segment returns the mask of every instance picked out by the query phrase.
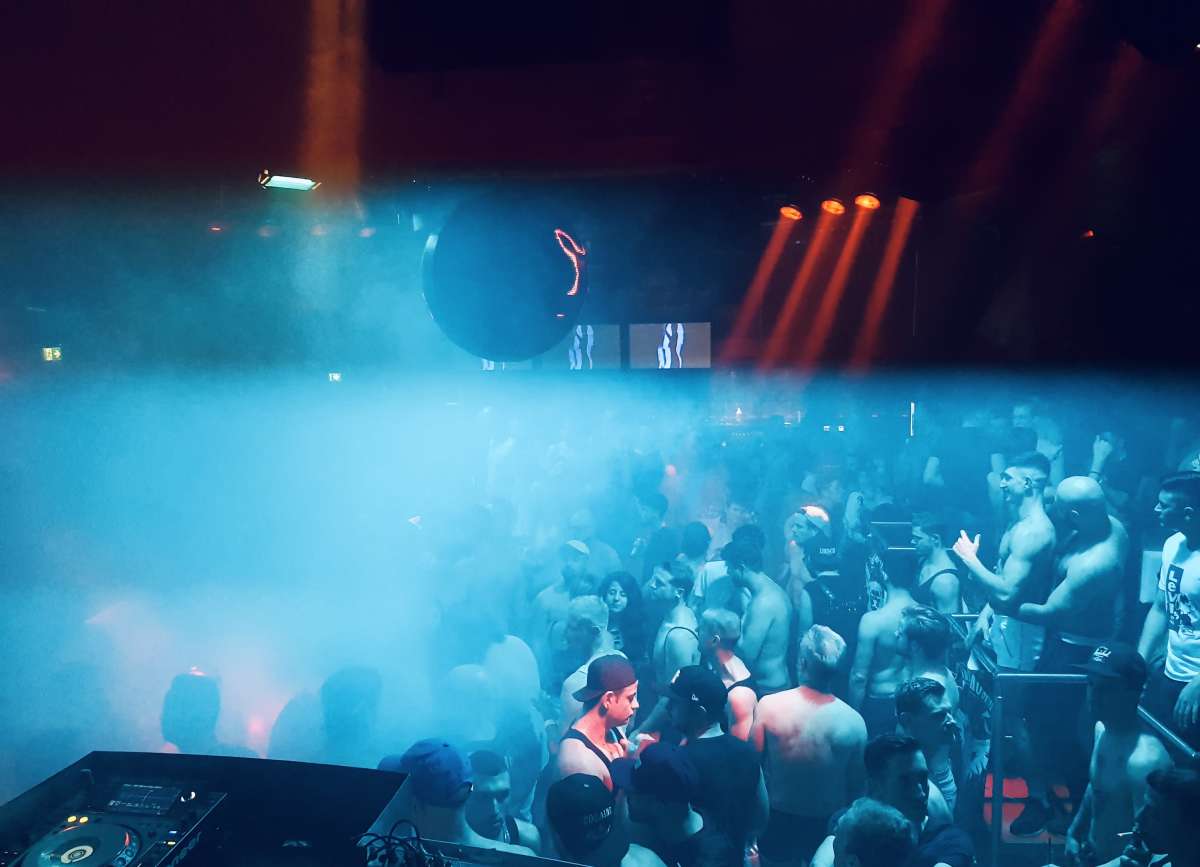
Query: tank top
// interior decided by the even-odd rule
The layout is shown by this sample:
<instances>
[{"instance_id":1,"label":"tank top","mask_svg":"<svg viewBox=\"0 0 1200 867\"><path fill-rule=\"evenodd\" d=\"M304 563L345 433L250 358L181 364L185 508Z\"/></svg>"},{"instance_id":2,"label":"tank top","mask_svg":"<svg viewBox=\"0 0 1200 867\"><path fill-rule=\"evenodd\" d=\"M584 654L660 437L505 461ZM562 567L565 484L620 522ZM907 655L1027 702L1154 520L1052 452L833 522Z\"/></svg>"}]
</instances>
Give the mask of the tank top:
<instances>
[{"instance_id":1,"label":"tank top","mask_svg":"<svg viewBox=\"0 0 1200 867\"><path fill-rule=\"evenodd\" d=\"M920 605L936 609L937 605L931 589L931 586L934 580L944 574L951 574L961 578L957 570L953 568L945 568L931 575L926 581L918 583L912 590L911 594L915 602Z\"/></svg>"}]
</instances>

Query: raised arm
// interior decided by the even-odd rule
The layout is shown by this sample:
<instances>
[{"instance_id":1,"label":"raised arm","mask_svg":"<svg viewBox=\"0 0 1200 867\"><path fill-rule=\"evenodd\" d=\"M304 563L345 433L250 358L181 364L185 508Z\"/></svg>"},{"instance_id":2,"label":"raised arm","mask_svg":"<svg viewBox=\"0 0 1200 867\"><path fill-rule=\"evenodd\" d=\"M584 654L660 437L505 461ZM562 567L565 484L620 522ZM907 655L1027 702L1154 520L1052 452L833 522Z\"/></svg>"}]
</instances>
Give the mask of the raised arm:
<instances>
[{"instance_id":1,"label":"raised arm","mask_svg":"<svg viewBox=\"0 0 1200 867\"><path fill-rule=\"evenodd\" d=\"M1039 530L1016 529L1012 534L1011 549L1001 572L997 574L987 569L978 558L980 536L976 535L973 540L963 530L953 547L954 552L961 558L972 575L986 588L993 600L1002 604L1009 602L1018 597L1025 582L1032 572L1036 558L1042 555L1053 543L1053 537Z\"/></svg>"}]
</instances>

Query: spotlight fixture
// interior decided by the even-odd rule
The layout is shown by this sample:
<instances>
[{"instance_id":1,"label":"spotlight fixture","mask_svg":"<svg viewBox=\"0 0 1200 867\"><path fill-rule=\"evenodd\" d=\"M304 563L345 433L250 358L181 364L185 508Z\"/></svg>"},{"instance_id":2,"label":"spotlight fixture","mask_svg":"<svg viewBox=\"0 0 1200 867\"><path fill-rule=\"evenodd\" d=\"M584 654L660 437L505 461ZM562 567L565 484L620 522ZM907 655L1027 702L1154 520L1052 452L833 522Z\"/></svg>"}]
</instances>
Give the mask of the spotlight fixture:
<instances>
[{"instance_id":1,"label":"spotlight fixture","mask_svg":"<svg viewBox=\"0 0 1200 867\"><path fill-rule=\"evenodd\" d=\"M874 195L870 193L859 194L855 199L855 205L866 210L874 210L880 208L880 200Z\"/></svg>"},{"instance_id":2,"label":"spotlight fixture","mask_svg":"<svg viewBox=\"0 0 1200 867\"><path fill-rule=\"evenodd\" d=\"M798 208L789 205L780 208L780 215L784 218L796 221L802 220L802 213Z\"/></svg>"},{"instance_id":3,"label":"spotlight fixture","mask_svg":"<svg viewBox=\"0 0 1200 867\"><path fill-rule=\"evenodd\" d=\"M311 191L320 186L320 182L305 178L280 175L275 175L265 169L259 175L258 182L263 188L284 189L303 191Z\"/></svg>"},{"instance_id":4,"label":"spotlight fixture","mask_svg":"<svg viewBox=\"0 0 1200 867\"><path fill-rule=\"evenodd\" d=\"M832 215L841 215L845 213L846 209L844 203L838 199L834 198L823 200L821 206L824 211Z\"/></svg>"}]
</instances>

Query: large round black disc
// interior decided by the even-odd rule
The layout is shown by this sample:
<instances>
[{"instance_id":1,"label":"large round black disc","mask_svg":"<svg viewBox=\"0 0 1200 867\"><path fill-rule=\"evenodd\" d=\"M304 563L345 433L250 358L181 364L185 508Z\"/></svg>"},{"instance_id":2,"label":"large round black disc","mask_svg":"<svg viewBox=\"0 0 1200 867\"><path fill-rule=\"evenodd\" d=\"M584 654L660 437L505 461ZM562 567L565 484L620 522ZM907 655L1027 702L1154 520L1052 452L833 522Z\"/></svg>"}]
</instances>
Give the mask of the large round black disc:
<instances>
[{"instance_id":1,"label":"large round black disc","mask_svg":"<svg viewBox=\"0 0 1200 867\"><path fill-rule=\"evenodd\" d=\"M438 233L430 237L423 259L424 298L435 321L451 341L476 356L497 361L517 361L531 358L553 348L576 323L587 291L587 254L583 241L569 225L570 207L549 197L495 192L469 198L456 209Z\"/></svg>"}]
</instances>

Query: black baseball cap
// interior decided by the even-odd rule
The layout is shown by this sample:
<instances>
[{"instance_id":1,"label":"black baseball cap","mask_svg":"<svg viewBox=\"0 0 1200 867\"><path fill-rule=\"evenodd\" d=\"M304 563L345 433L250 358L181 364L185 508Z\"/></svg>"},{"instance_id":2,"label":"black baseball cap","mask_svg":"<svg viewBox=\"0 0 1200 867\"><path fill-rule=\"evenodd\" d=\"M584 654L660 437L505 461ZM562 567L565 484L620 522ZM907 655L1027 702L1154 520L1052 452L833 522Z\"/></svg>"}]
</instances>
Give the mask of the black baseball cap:
<instances>
[{"instance_id":1,"label":"black baseball cap","mask_svg":"<svg viewBox=\"0 0 1200 867\"><path fill-rule=\"evenodd\" d=\"M597 698L610 691L618 692L637 682L636 672L625 656L612 654L597 658L588 665L586 685L573 694L574 700L581 702L587 702Z\"/></svg>"},{"instance_id":2,"label":"black baseball cap","mask_svg":"<svg viewBox=\"0 0 1200 867\"><path fill-rule=\"evenodd\" d=\"M550 824L562 844L563 854L570 858L587 858L589 863L606 867L617 867L629 849L628 833L616 814L614 796L599 778L589 774L572 774L553 784L547 792L546 811Z\"/></svg>"},{"instance_id":3,"label":"black baseball cap","mask_svg":"<svg viewBox=\"0 0 1200 867\"><path fill-rule=\"evenodd\" d=\"M712 719L724 714L727 705L727 691L721 679L711 670L699 665L689 665L680 669L668 688L671 695L676 698L699 707Z\"/></svg>"},{"instance_id":4,"label":"black baseball cap","mask_svg":"<svg viewBox=\"0 0 1200 867\"><path fill-rule=\"evenodd\" d=\"M1148 677L1148 668L1144 659L1133 646L1123 643L1108 643L1095 648L1088 662L1075 666L1078 669L1098 676L1122 681L1131 689L1142 690Z\"/></svg>"}]
</instances>

